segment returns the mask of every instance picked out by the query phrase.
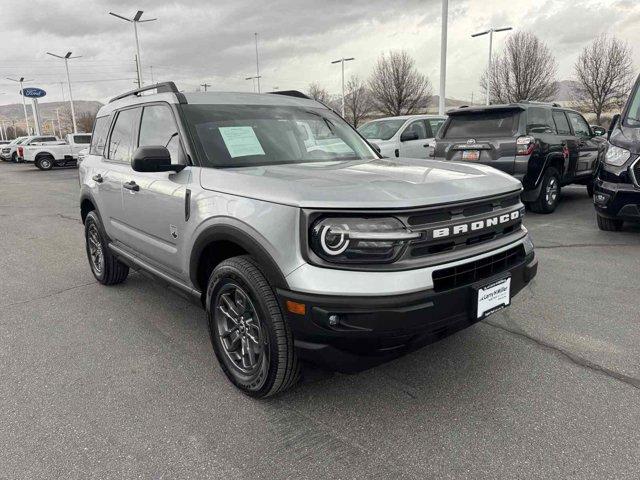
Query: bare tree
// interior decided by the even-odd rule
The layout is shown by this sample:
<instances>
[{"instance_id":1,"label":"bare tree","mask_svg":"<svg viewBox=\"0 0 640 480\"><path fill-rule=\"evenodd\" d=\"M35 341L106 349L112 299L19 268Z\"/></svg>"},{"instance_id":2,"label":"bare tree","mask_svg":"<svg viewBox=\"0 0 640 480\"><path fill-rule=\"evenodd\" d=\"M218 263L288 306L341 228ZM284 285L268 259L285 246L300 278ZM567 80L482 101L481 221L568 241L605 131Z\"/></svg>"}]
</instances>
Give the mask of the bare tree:
<instances>
[{"instance_id":1,"label":"bare tree","mask_svg":"<svg viewBox=\"0 0 640 480\"><path fill-rule=\"evenodd\" d=\"M96 115L95 113L87 112L82 112L79 117L77 121L77 127L80 132L91 133L93 129L93 125Z\"/></svg>"},{"instance_id":2,"label":"bare tree","mask_svg":"<svg viewBox=\"0 0 640 480\"><path fill-rule=\"evenodd\" d=\"M369 81L369 86L373 101L378 110L387 115L394 116L415 113L419 110L426 111L432 96L432 84L425 75L418 72L415 66L415 62L406 51L390 52L388 56L383 55L379 58Z\"/></svg>"},{"instance_id":3,"label":"bare tree","mask_svg":"<svg viewBox=\"0 0 640 480\"><path fill-rule=\"evenodd\" d=\"M558 87L556 79L557 65L556 61L547 45L531 32L521 31L509 36L502 52L495 60L491 72L485 72L481 80L481 87L486 91L488 83L491 103L509 103L527 100L536 101L551 101L557 93Z\"/></svg>"},{"instance_id":4,"label":"bare tree","mask_svg":"<svg viewBox=\"0 0 640 480\"><path fill-rule=\"evenodd\" d=\"M633 76L633 63L631 49L628 44L608 35L601 35L583 49L574 66L574 70L577 81L572 92L577 108L586 112L593 112L596 116L596 123L600 125L603 112L616 108L621 108L631 87Z\"/></svg>"},{"instance_id":5,"label":"bare tree","mask_svg":"<svg viewBox=\"0 0 640 480\"><path fill-rule=\"evenodd\" d=\"M309 85L308 96L315 100L326 104L330 100L330 96L325 88L320 86L318 83L314 82Z\"/></svg>"},{"instance_id":6,"label":"bare tree","mask_svg":"<svg viewBox=\"0 0 640 480\"><path fill-rule=\"evenodd\" d=\"M365 83L355 74L348 81L346 85L345 104L345 114L346 118L354 128L357 128L363 118L364 118L372 111L373 105L370 93Z\"/></svg>"}]
</instances>

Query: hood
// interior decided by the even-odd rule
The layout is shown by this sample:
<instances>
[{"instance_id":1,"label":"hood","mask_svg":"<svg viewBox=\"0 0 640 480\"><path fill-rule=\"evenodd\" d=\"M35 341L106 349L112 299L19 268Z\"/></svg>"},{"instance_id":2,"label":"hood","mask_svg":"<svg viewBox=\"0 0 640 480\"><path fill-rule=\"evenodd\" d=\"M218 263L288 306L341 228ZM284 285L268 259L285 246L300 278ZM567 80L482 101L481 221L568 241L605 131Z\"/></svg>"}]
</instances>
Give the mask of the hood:
<instances>
[{"instance_id":1,"label":"hood","mask_svg":"<svg viewBox=\"0 0 640 480\"><path fill-rule=\"evenodd\" d=\"M617 128L613 131L609 140L610 143L617 146L628 150L635 154L640 154L640 128L633 128L622 126L621 128Z\"/></svg>"},{"instance_id":2,"label":"hood","mask_svg":"<svg viewBox=\"0 0 640 480\"><path fill-rule=\"evenodd\" d=\"M218 169L201 168L201 184L204 189L304 208L407 208L469 200L519 190L521 186L520 182L512 177L490 167L473 164L399 158L344 162L329 162Z\"/></svg>"}]
</instances>

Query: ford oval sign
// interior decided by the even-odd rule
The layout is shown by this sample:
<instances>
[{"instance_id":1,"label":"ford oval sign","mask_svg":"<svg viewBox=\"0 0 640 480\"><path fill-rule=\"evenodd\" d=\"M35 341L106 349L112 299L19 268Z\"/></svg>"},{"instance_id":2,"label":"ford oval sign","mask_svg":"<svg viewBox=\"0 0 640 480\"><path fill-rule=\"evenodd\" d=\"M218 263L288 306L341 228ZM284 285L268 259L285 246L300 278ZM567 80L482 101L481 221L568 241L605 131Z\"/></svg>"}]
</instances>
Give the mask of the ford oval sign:
<instances>
[{"instance_id":1,"label":"ford oval sign","mask_svg":"<svg viewBox=\"0 0 640 480\"><path fill-rule=\"evenodd\" d=\"M45 96L46 92L43 90L39 88L32 87L22 88L21 93L22 95L29 98L40 98Z\"/></svg>"}]
</instances>

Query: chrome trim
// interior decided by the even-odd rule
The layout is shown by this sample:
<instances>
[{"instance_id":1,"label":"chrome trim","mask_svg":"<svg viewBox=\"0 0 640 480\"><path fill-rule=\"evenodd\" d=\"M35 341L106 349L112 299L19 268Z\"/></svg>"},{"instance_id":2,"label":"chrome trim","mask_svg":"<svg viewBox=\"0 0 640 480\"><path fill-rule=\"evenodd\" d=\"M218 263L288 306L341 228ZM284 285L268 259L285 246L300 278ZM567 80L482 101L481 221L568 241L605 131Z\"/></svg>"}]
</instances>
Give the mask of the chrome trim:
<instances>
[{"instance_id":1,"label":"chrome trim","mask_svg":"<svg viewBox=\"0 0 640 480\"><path fill-rule=\"evenodd\" d=\"M634 169L636 165L640 162L640 155L638 155L638 158L633 162L631 164L629 168L630 176L633 182L634 186L640 188L640 181L635 175Z\"/></svg>"}]
</instances>

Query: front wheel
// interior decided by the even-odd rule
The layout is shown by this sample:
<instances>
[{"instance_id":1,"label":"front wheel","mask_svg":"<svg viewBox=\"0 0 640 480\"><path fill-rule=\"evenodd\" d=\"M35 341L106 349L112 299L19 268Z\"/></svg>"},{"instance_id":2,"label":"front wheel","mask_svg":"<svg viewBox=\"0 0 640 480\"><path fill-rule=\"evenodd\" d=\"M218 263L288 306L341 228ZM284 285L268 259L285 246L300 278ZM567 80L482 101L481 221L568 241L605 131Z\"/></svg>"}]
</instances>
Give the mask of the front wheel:
<instances>
[{"instance_id":1,"label":"front wheel","mask_svg":"<svg viewBox=\"0 0 640 480\"><path fill-rule=\"evenodd\" d=\"M129 271L129 267L118 260L110 251L103 230L100 220L95 211L90 211L85 220L85 229L86 251L90 266L94 276L102 285L112 285L124 282L128 275Z\"/></svg>"},{"instance_id":2,"label":"front wheel","mask_svg":"<svg viewBox=\"0 0 640 480\"><path fill-rule=\"evenodd\" d=\"M540 192L537 199L530 203L530 207L533 212L545 214L552 213L556 208L559 202L561 191L559 172L554 168L548 168L545 172L542 178Z\"/></svg>"},{"instance_id":3,"label":"front wheel","mask_svg":"<svg viewBox=\"0 0 640 480\"><path fill-rule=\"evenodd\" d=\"M244 393L250 396L260 398L274 395L290 388L298 381L300 369L293 346L293 337L287 322L283 317L273 290L255 260L249 256L238 256L223 261L213 270L208 283L206 304L210 336L214 351L223 371L231 382Z\"/></svg>"}]
</instances>

